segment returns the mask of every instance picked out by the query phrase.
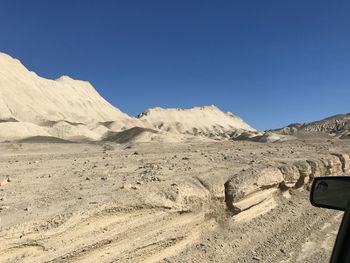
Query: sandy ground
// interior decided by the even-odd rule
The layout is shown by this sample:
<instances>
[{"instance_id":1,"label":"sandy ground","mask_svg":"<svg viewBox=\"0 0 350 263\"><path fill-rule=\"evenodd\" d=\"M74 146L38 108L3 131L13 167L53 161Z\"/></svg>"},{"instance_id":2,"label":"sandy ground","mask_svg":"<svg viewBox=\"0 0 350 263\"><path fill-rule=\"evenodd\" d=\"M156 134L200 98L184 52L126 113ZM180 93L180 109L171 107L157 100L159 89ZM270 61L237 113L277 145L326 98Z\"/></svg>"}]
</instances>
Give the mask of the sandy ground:
<instances>
[{"instance_id":1,"label":"sandy ground","mask_svg":"<svg viewBox=\"0 0 350 263\"><path fill-rule=\"evenodd\" d=\"M278 196L271 204L260 205L234 216L227 211L224 201L224 184L230 176L255 163L276 165L295 160L327 154L333 151L350 151L350 143L346 141L322 141L273 143L233 142L121 145L110 143L91 144L63 143L0 143L0 178L4 183L0 187L0 262L239 262L328 262L342 213L312 207L308 202L308 191L292 190L287 194Z\"/></svg>"}]
</instances>

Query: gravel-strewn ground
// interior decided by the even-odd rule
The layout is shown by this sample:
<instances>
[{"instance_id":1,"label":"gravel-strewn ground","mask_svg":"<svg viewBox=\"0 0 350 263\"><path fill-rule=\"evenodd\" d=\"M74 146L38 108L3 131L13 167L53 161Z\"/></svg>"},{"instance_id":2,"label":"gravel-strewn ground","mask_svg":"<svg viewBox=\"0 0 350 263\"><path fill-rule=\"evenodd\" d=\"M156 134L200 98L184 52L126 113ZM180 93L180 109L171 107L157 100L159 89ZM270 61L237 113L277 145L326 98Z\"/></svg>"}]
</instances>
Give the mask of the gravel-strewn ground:
<instances>
[{"instance_id":1,"label":"gravel-strewn ground","mask_svg":"<svg viewBox=\"0 0 350 263\"><path fill-rule=\"evenodd\" d=\"M279 165L290 161L321 156L334 152L350 152L350 143L346 141L300 141L270 144L242 142L120 145L116 144L0 143L0 209L0 262L234 262L327 262L342 215L337 212L314 208L309 204L307 191L291 190L289 195L275 197L275 208L269 211L263 207L257 207L233 217L227 212L224 202L224 183L234 174L255 164Z\"/></svg>"}]
</instances>

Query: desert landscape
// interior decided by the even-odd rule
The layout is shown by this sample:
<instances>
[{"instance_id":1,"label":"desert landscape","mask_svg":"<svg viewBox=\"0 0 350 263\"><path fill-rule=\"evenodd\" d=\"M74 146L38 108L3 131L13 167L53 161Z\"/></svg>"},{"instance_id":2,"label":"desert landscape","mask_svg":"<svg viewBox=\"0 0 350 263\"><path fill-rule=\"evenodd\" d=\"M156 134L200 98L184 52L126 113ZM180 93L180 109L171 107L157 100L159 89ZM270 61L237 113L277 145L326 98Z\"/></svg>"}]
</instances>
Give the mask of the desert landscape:
<instances>
[{"instance_id":1,"label":"desert landscape","mask_svg":"<svg viewBox=\"0 0 350 263\"><path fill-rule=\"evenodd\" d=\"M350 149L349 132L350 114L343 114L306 124L294 124L278 129L259 131L234 114L224 112L215 106L197 106L190 109L165 109L157 107L146 110L135 117L129 116L113 106L100 96L90 83L64 76L54 80L45 79L30 71L18 60L0 52L0 262L285 262L328 262L343 213L312 207L309 201L309 188L314 176L350 175Z\"/></svg>"}]
</instances>

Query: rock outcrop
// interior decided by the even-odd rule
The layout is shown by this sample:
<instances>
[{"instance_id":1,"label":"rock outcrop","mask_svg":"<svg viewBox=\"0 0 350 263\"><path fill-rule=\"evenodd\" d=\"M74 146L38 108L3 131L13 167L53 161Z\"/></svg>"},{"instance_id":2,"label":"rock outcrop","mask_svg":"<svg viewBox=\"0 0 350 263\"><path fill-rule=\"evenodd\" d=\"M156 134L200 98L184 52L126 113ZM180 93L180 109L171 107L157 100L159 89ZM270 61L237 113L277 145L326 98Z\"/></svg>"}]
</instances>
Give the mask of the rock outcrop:
<instances>
[{"instance_id":1,"label":"rock outcrop","mask_svg":"<svg viewBox=\"0 0 350 263\"><path fill-rule=\"evenodd\" d=\"M279 184L283 181L283 175L281 171L277 168L271 167L266 168L260 167L255 167L248 170L245 170L240 173L233 176L230 180L225 183L225 201L228 208L231 211L235 214L237 214L254 206L258 204L271 197L273 193L277 192Z\"/></svg>"},{"instance_id":2,"label":"rock outcrop","mask_svg":"<svg viewBox=\"0 0 350 263\"><path fill-rule=\"evenodd\" d=\"M225 184L225 200L228 210L235 214L242 212L260 204L265 201L274 198L276 194L287 191L292 188L297 189L308 189L314 177L327 176L350 175L350 158L349 154L343 153L334 153L316 160L301 160L275 167L267 167L259 166L250 168L232 176Z\"/></svg>"}]
</instances>

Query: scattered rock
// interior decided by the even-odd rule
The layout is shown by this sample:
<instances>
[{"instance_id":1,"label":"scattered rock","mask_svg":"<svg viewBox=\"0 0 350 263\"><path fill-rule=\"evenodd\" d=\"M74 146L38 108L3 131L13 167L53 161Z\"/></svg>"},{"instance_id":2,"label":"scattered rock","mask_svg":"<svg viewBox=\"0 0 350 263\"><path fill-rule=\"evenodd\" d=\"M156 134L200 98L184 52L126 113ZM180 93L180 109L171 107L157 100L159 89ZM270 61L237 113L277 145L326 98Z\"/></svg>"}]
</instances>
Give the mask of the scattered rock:
<instances>
[{"instance_id":1,"label":"scattered rock","mask_svg":"<svg viewBox=\"0 0 350 263\"><path fill-rule=\"evenodd\" d=\"M9 183L10 182L10 178L6 177L8 178L0 178L0 186L3 186Z\"/></svg>"}]
</instances>

